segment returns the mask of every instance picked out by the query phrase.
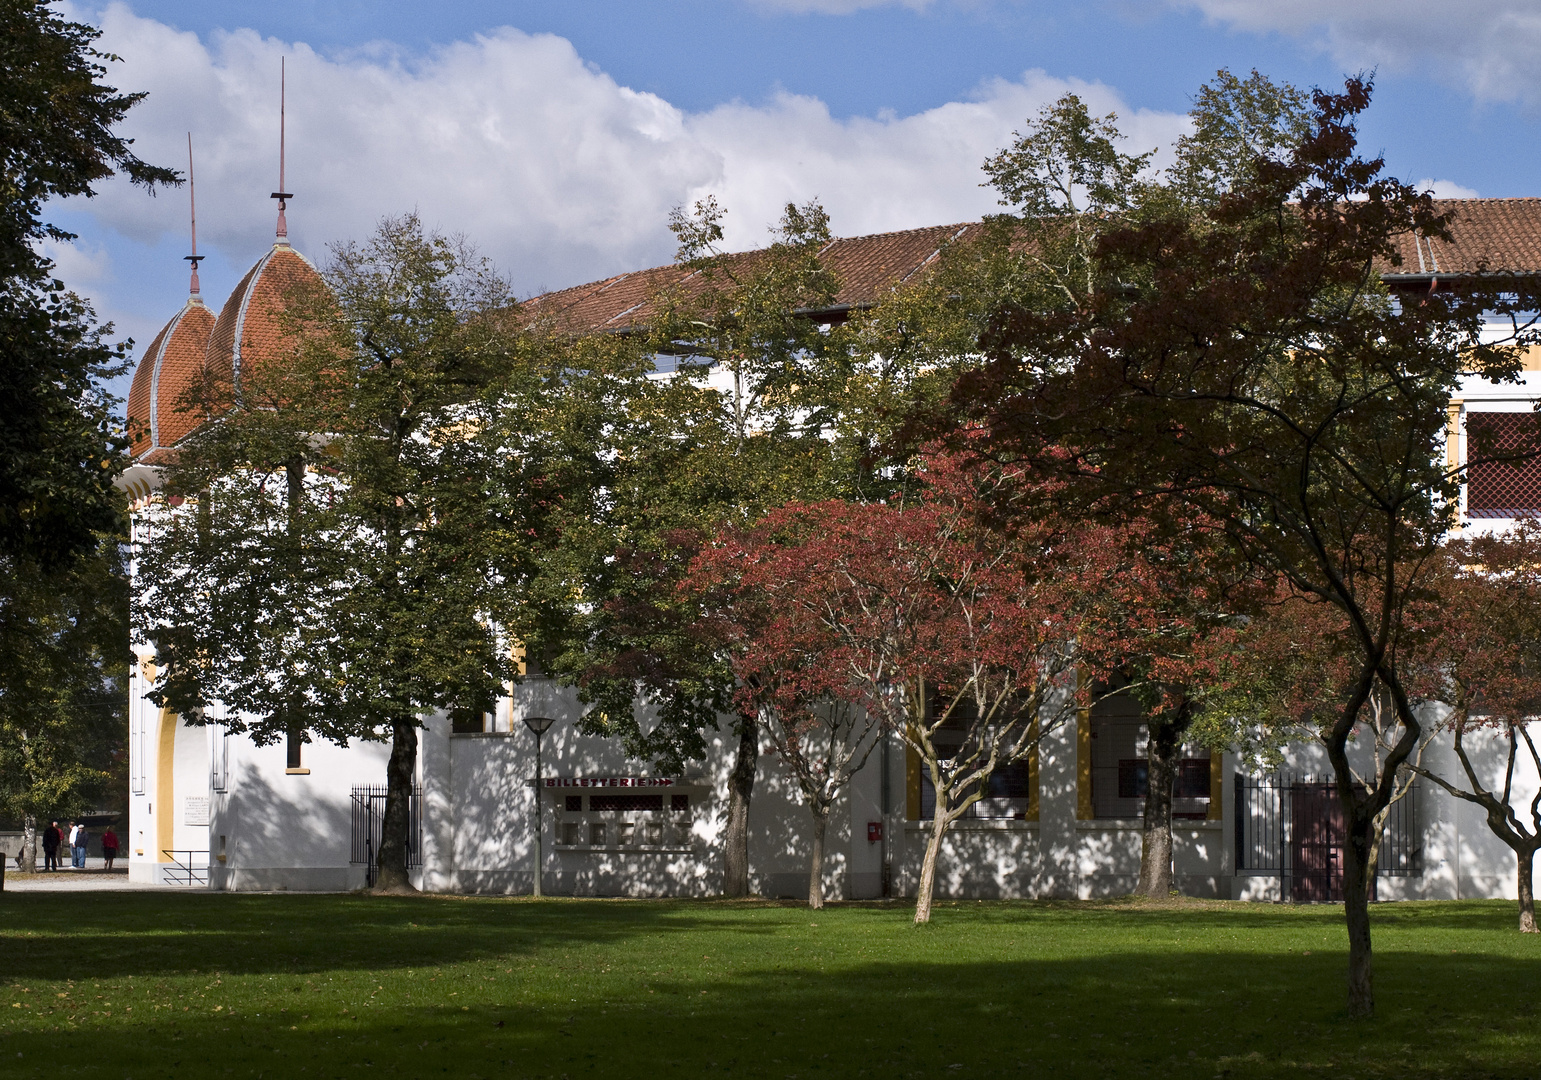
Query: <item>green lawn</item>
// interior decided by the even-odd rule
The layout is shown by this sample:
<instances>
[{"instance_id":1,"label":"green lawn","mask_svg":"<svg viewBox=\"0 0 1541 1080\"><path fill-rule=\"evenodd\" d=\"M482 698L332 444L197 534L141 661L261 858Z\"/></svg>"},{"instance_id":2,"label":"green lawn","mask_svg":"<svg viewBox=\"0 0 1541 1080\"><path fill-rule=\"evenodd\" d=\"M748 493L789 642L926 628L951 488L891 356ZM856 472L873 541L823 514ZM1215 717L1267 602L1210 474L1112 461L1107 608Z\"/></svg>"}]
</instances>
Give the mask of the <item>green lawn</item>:
<instances>
[{"instance_id":1,"label":"green lawn","mask_svg":"<svg viewBox=\"0 0 1541 1080\"><path fill-rule=\"evenodd\" d=\"M322 896L0 894L0 1076L150 1078L437 1076L665 1077L1144 1076L1541 1076L1541 936L1517 934L1512 903L1389 904L1375 909L1379 1018L1363 1024L1344 1016L1342 911L1331 907L1211 904L1155 909L1125 904L969 903L939 905L932 927L915 929L902 906L842 906L819 912L772 904Z\"/></svg>"}]
</instances>

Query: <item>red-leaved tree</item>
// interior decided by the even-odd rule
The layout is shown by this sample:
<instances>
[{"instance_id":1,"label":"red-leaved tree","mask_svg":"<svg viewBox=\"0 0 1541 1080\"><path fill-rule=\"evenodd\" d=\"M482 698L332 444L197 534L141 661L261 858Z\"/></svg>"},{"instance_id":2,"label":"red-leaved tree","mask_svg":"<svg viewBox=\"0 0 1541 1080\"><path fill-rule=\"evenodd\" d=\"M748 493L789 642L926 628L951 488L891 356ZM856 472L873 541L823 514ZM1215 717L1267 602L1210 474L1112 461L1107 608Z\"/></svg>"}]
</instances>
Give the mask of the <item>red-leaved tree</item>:
<instances>
[{"instance_id":1,"label":"red-leaved tree","mask_svg":"<svg viewBox=\"0 0 1541 1080\"><path fill-rule=\"evenodd\" d=\"M742 708L761 714L779 753L793 770L816 819L816 839L832 799L883 733L893 732L920 757L935 793L935 807L917 891L916 922L929 922L938 856L946 830L986 793L997 768L1028 757L1044 734L1073 714L1073 598L1082 586L1077 534L1044 517L1010 533L991 530L984 522L1001 503L1041 493L1018 471L967 462L960 456L932 456L922 471L922 493L908 500L860 505L832 502L784 507L748 533L722 537L697 560L694 585L718 598L711 606L731 646ZM817 838L809 899L818 895Z\"/></svg>"},{"instance_id":2,"label":"red-leaved tree","mask_svg":"<svg viewBox=\"0 0 1541 1080\"><path fill-rule=\"evenodd\" d=\"M1541 755L1528 727L1541 719L1535 674L1541 659L1541 527L1527 521L1511 532L1451 542L1444 551L1428 625L1428 681L1437 684L1448 711L1437 728L1450 732L1461 776L1450 779L1416 761L1413 770L1451 795L1483 808L1489 828L1516 856L1520 930L1536 933L1532 863L1541 845ZM1486 739L1503 747L1503 771L1497 779L1473 760L1471 742ZM1533 772L1537 787L1527 806L1516 808L1516 772Z\"/></svg>"}]
</instances>

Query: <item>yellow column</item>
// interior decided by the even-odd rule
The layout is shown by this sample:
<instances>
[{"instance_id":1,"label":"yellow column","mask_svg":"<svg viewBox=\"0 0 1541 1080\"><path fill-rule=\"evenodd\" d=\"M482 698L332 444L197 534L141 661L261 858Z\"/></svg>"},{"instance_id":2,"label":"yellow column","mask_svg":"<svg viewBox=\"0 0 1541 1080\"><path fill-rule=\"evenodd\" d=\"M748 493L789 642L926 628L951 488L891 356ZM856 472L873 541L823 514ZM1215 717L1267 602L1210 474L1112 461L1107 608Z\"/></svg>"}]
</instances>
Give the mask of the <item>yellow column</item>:
<instances>
[{"instance_id":1,"label":"yellow column","mask_svg":"<svg viewBox=\"0 0 1541 1080\"><path fill-rule=\"evenodd\" d=\"M1207 820L1222 820L1224 811L1223 800L1223 753L1210 750L1210 776L1211 782L1209 804L1207 814Z\"/></svg>"},{"instance_id":2,"label":"yellow column","mask_svg":"<svg viewBox=\"0 0 1541 1080\"><path fill-rule=\"evenodd\" d=\"M1460 465L1459 430L1459 420L1464 402L1460 399L1452 399L1447 408L1448 412L1447 435L1447 467L1453 469Z\"/></svg>"},{"instance_id":3,"label":"yellow column","mask_svg":"<svg viewBox=\"0 0 1541 1080\"><path fill-rule=\"evenodd\" d=\"M1095 817L1092 798L1092 758L1091 717L1089 708L1082 708L1077 711L1077 818L1081 820L1091 820Z\"/></svg>"},{"instance_id":4,"label":"yellow column","mask_svg":"<svg viewBox=\"0 0 1541 1080\"><path fill-rule=\"evenodd\" d=\"M175 798L174 785L174 762L175 736L179 718L169 710L161 709L159 723L155 810L156 850L154 854L154 862L164 862L170 857L164 854L174 843Z\"/></svg>"}]
</instances>

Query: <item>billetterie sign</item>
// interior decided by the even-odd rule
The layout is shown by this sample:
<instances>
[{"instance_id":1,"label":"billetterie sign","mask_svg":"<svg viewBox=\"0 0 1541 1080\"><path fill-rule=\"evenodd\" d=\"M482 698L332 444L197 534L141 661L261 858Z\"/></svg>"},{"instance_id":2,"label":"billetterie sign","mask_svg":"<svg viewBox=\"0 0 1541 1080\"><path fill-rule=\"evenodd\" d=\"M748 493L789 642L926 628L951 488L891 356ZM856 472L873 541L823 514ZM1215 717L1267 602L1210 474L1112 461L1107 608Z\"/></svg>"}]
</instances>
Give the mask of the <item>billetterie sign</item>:
<instances>
[{"instance_id":1,"label":"billetterie sign","mask_svg":"<svg viewBox=\"0 0 1541 1080\"><path fill-rule=\"evenodd\" d=\"M675 786L680 782L674 778L637 777L556 777L544 779L544 784L549 788L643 788Z\"/></svg>"}]
</instances>

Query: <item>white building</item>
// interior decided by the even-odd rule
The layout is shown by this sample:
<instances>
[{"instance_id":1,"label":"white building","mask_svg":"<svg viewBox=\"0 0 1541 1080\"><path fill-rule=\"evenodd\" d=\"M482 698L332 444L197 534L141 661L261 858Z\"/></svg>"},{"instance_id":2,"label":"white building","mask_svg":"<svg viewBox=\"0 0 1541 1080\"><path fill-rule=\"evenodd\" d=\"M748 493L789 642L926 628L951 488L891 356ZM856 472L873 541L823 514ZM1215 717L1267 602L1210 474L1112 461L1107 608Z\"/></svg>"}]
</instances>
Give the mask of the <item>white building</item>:
<instances>
[{"instance_id":1,"label":"white building","mask_svg":"<svg viewBox=\"0 0 1541 1080\"><path fill-rule=\"evenodd\" d=\"M721 891L727 778L737 738L719 734L704 761L679 775L661 776L625 759L617 743L578 734L579 705L571 691L532 677L510 691L476 731L458 730L444 714L427 717L422 735L413 813L414 881L428 891L520 893L531 891L539 834L544 891L554 894L706 896ZM254 745L217 725L191 726L144 699L155 677L152 654L142 651L130 682L130 878L239 890L340 890L364 886L378 836L387 749L385 743ZM1139 869L1144 733L1137 710L1115 698L1045 736L1035 758L1000 773L990 795L946 839L938 871L939 897L1097 897L1131 892ZM1333 899L1340 852L1334 830L1335 798L1322 782L1331 772L1321 748L1300 744L1279 776L1244 776L1234 756L1192 752L1179 771L1175 863L1179 887L1191 895L1273 900ZM215 319L195 292L148 349L134 377L128 414L142 426L122 483L138 508L155 495L158 463L194 426L174 405L205 364L232 375L276 345L283 290L316 271L281 238L242 280ZM913 895L929 821L920 764L896 741L874 753L834 809L827 839L826 896L851 899ZM1514 897L1515 861L1476 808L1421 782L1393 813L1382 858L1381 899ZM1520 264L1541 250L1541 200L1474 200L1463 203L1454 243L1411 241L1398 286L1426 290L1436 277ZM767 896L804 896L811 823L790 776L772 754L761 753L750 817L751 887ZM833 242L823 255L847 283L826 318L837 319L929 263L941 243L974 227L949 226ZM645 317L646 298L682 270L670 267L613 278L534 300L541 312L590 329ZM1476 528L1502 528L1517 516L1541 513L1541 465L1475 474L1462 506ZM1529 410L1541 392L1541 361L1514 387L1471 381L1451 411L1451 459L1459 462L1470 426L1503 422L1500 414ZM527 716L552 717L536 786L535 738L522 721ZM1448 745L1436 744L1423 762L1445 776L1460 775ZM1478 754L1497 782L1498 747L1480 743ZM1538 780L1526 770L1516 804L1529 803Z\"/></svg>"}]
</instances>

